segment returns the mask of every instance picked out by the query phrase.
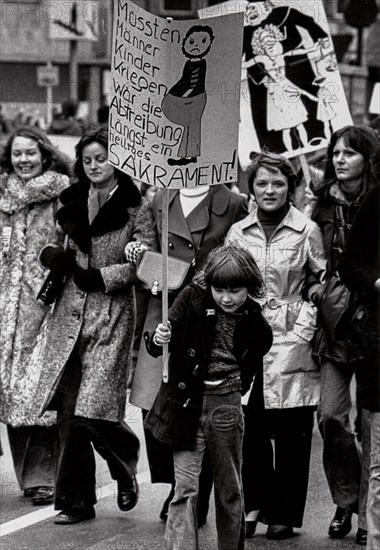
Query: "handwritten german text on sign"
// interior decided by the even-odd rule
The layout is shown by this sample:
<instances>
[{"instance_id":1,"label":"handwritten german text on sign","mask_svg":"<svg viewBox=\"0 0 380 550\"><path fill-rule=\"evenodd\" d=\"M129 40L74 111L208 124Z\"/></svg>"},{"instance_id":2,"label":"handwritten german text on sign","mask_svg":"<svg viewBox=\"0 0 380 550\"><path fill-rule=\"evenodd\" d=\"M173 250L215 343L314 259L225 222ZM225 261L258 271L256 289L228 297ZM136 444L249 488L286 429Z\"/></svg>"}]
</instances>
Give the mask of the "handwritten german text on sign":
<instances>
[{"instance_id":1,"label":"handwritten german text on sign","mask_svg":"<svg viewBox=\"0 0 380 550\"><path fill-rule=\"evenodd\" d=\"M193 187L237 181L237 146L238 136L243 14L212 18L206 20L170 21L154 16L127 0L115 0L110 99L109 162L141 182L169 188Z\"/></svg>"}]
</instances>

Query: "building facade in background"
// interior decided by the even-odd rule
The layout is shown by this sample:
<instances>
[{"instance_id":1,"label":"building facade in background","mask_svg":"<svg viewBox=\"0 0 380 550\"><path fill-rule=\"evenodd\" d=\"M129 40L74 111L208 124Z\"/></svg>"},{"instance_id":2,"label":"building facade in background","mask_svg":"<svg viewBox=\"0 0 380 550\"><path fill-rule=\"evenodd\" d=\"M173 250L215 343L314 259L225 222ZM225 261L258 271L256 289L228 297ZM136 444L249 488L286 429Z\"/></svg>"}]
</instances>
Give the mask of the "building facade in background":
<instances>
[{"instance_id":1,"label":"building facade in background","mask_svg":"<svg viewBox=\"0 0 380 550\"><path fill-rule=\"evenodd\" d=\"M86 0L71 2L67 0L0 0L1 20L0 45L0 102L4 113L13 118L21 109L38 110L44 117L46 106L46 88L38 84L37 68L49 62L58 68L59 84L53 87L53 104L58 106L70 98L70 62L73 58L73 45L69 39L61 40L52 39L50 25L53 18L59 19L62 5L69 6L71 11L85 9ZM364 54L362 67L354 66L356 53L356 31L345 23L343 13L347 0L324 0L325 6L347 96L354 119L358 123L366 117L374 81L380 81L380 64L378 60L380 15L375 24L364 31ZM98 108L107 101L107 77L110 66L113 0L98 0L99 22L96 41L78 40L75 47L75 62L77 69L76 97L80 105L80 116L94 122ZM197 9L220 3L220 0L135 0L136 4L157 15L184 19L197 18ZM62 21L63 25L75 25L75 21Z\"/></svg>"}]
</instances>

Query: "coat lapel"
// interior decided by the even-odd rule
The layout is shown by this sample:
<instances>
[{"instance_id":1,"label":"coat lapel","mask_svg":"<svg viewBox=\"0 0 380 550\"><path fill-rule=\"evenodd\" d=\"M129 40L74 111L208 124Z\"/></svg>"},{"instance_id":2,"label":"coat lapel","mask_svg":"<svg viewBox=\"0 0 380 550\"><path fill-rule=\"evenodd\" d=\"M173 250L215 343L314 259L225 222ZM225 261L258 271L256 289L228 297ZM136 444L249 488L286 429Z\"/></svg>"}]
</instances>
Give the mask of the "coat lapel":
<instances>
[{"instance_id":1,"label":"coat lapel","mask_svg":"<svg viewBox=\"0 0 380 550\"><path fill-rule=\"evenodd\" d=\"M193 302L193 306L196 312L196 318L200 320L201 328L200 334L201 332L203 340L203 345L205 350L211 350L210 344L213 340L214 336L217 312L215 303L211 296L207 292L207 294L198 299Z\"/></svg>"},{"instance_id":2,"label":"coat lapel","mask_svg":"<svg viewBox=\"0 0 380 550\"><path fill-rule=\"evenodd\" d=\"M88 190L81 188L78 184L74 184L63 192L60 198L63 205L57 212L57 220L63 229L84 253L88 253L90 249L92 236L100 236L106 233L117 230L125 226L129 219L128 208L129 204L128 197L122 187L119 186L108 201L104 204L95 217L91 225L89 224L88 209Z\"/></svg>"},{"instance_id":3,"label":"coat lapel","mask_svg":"<svg viewBox=\"0 0 380 550\"><path fill-rule=\"evenodd\" d=\"M98 212L93 221L90 227L91 235L98 236L121 228L125 226L129 219L129 215L121 189L118 187L111 197L109 198ZM88 215L88 207L87 209L87 217Z\"/></svg>"},{"instance_id":4,"label":"coat lapel","mask_svg":"<svg viewBox=\"0 0 380 550\"><path fill-rule=\"evenodd\" d=\"M173 196L170 201L169 206L169 215L168 230L170 234L176 235L185 239L191 242L193 241L189 226L184 216L180 202L178 190ZM161 218L161 224L162 222L162 216Z\"/></svg>"}]
</instances>

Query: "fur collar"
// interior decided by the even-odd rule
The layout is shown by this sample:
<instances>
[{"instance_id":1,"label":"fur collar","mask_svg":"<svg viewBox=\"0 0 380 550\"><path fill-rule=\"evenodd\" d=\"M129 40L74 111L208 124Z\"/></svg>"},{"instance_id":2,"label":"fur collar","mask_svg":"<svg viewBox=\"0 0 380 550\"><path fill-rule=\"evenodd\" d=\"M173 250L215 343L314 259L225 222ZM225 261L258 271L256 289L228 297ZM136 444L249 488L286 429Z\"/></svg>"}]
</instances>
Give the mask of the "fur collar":
<instances>
[{"instance_id":1,"label":"fur collar","mask_svg":"<svg viewBox=\"0 0 380 550\"><path fill-rule=\"evenodd\" d=\"M65 175L60 174L54 171L47 171L41 175L24 182L14 173L10 174L5 180L5 188L4 192L0 197L0 210L8 214L12 214L34 204L48 202L57 199L69 184L69 178Z\"/></svg>"},{"instance_id":2,"label":"fur collar","mask_svg":"<svg viewBox=\"0 0 380 550\"><path fill-rule=\"evenodd\" d=\"M363 189L361 189L351 202L343 192L338 182L334 182L331 186L329 190L330 197L337 203L347 205L359 203L362 201L363 195Z\"/></svg>"},{"instance_id":3,"label":"fur collar","mask_svg":"<svg viewBox=\"0 0 380 550\"><path fill-rule=\"evenodd\" d=\"M98 212L91 225L89 224L88 209L88 190L77 184L73 184L61 194L60 200L63 205L57 212L57 219L62 228L84 253L88 253L90 249L92 236L100 236L104 234L121 228L125 226L129 219L128 208L138 206L141 202L141 196L137 188L134 184L130 186L118 185L117 189Z\"/></svg>"}]
</instances>

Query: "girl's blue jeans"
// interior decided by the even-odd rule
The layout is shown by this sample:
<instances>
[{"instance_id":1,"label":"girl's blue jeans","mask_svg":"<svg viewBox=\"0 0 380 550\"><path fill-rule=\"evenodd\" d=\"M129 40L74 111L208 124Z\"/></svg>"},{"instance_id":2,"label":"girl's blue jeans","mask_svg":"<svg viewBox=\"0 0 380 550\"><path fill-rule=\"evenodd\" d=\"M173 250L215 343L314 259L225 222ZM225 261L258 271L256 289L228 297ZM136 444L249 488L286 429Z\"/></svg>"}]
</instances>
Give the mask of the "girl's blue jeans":
<instances>
[{"instance_id":1,"label":"girl's blue jeans","mask_svg":"<svg viewBox=\"0 0 380 550\"><path fill-rule=\"evenodd\" d=\"M204 395L202 414L199 421L195 450L182 450L174 449L175 495L170 504L165 534L166 550L199 550L196 507L198 495L199 474L201 470L204 451L207 447L212 467L214 480L216 524L218 539L218 550L243 550L245 535L243 495L241 477L242 455L242 446L244 426L240 392L232 392L227 394L215 395Z\"/></svg>"}]
</instances>

